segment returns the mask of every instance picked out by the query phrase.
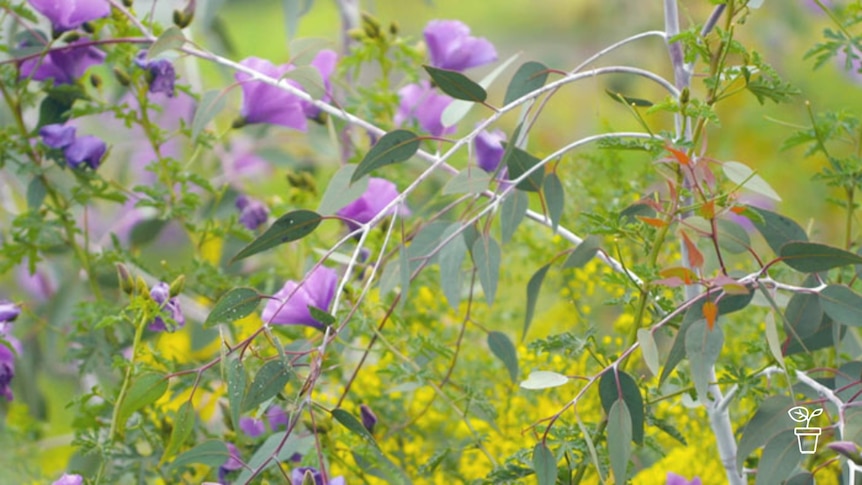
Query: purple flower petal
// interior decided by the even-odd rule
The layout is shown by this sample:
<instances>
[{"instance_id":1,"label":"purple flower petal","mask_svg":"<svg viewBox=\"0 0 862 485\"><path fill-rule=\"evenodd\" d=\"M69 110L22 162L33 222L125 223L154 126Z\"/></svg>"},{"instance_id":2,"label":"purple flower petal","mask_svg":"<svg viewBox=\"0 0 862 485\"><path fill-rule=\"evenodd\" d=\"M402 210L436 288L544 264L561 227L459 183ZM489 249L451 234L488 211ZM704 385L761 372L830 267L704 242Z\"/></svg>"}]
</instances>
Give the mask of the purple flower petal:
<instances>
[{"instance_id":1,"label":"purple flower petal","mask_svg":"<svg viewBox=\"0 0 862 485\"><path fill-rule=\"evenodd\" d=\"M262 313L263 321L272 324L295 324L311 326L320 329L324 328L322 324L312 317L308 307L313 306L324 311L328 310L334 296L339 277L335 271L324 266L320 266L306 275L304 284L299 289L296 281L287 281L281 290L276 293L267 303Z\"/></svg>"},{"instance_id":2,"label":"purple flower petal","mask_svg":"<svg viewBox=\"0 0 862 485\"><path fill-rule=\"evenodd\" d=\"M394 119L395 125L400 125L408 120L415 119L422 129L434 136L440 136L452 133L456 130L456 126L446 127L442 124L441 116L443 112L453 100L449 97L436 92L426 79L417 84L409 84L398 91L400 101L399 108Z\"/></svg>"},{"instance_id":3,"label":"purple flower petal","mask_svg":"<svg viewBox=\"0 0 862 485\"><path fill-rule=\"evenodd\" d=\"M110 6L107 0L28 0L32 7L50 20L55 31L60 32L74 29L89 21L108 16L110 12Z\"/></svg>"},{"instance_id":4,"label":"purple flower petal","mask_svg":"<svg viewBox=\"0 0 862 485\"><path fill-rule=\"evenodd\" d=\"M459 71L493 62L498 57L495 48L487 39L469 36L470 30L468 26L458 20L433 20L425 27L424 34L431 58L431 65L438 68Z\"/></svg>"},{"instance_id":5,"label":"purple flower petal","mask_svg":"<svg viewBox=\"0 0 862 485\"><path fill-rule=\"evenodd\" d=\"M80 46L76 44L86 43L86 39L81 39L65 48L53 50L42 58L33 58L22 62L20 66L20 75L22 79L32 76L32 80L41 81L53 79L55 84L71 84L83 76L89 67L103 63L106 56L104 52L92 46Z\"/></svg>"},{"instance_id":6,"label":"purple flower petal","mask_svg":"<svg viewBox=\"0 0 862 485\"><path fill-rule=\"evenodd\" d=\"M5 343L0 343L0 396L5 397L7 401L12 401L13 395L10 386L12 380L15 374L15 355L12 350ZM3 338L13 345L18 341L13 342L14 337L3 335Z\"/></svg>"},{"instance_id":7,"label":"purple flower petal","mask_svg":"<svg viewBox=\"0 0 862 485\"><path fill-rule=\"evenodd\" d=\"M170 298L170 288L168 284L164 282L160 282L151 288L150 295L153 300L161 306L163 312L168 311L171 319L181 328L185 323L185 319L180 307L179 299L175 297ZM152 331L164 331L168 329L168 324L160 314L148 325L148 329Z\"/></svg>"},{"instance_id":8,"label":"purple flower petal","mask_svg":"<svg viewBox=\"0 0 862 485\"><path fill-rule=\"evenodd\" d=\"M302 101L297 97L277 87L258 81L252 80L252 75L238 71L234 78L240 83L243 94L243 100L240 113L246 123L271 123L295 129L303 132L307 130L307 123ZM278 79L294 68L290 65L276 66L266 60L254 57L243 60L240 64L273 78ZM302 87L292 81L286 81L298 88Z\"/></svg>"},{"instance_id":9,"label":"purple flower petal","mask_svg":"<svg viewBox=\"0 0 862 485\"><path fill-rule=\"evenodd\" d=\"M266 430L265 423L261 420L248 417L244 417L240 419L239 426L240 430L244 432L248 436L253 438L262 435Z\"/></svg>"},{"instance_id":10,"label":"purple flower petal","mask_svg":"<svg viewBox=\"0 0 862 485\"><path fill-rule=\"evenodd\" d=\"M19 316L21 311L19 306L11 302L4 300L0 300L0 324L5 324L5 323L14 321Z\"/></svg>"},{"instance_id":11,"label":"purple flower petal","mask_svg":"<svg viewBox=\"0 0 862 485\"><path fill-rule=\"evenodd\" d=\"M74 126L70 126L59 124L50 124L40 128L39 133L44 143L51 148L60 149L64 148L70 145L75 141L76 129Z\"/></svg>"},{"instance_id":12,"label":"purple flower petal","mask_svg":"<svg viewBox=\"0 0 862 485\"><path fill-rule=\"evenodd\" d=\"M698 476L689 481L684 477L672 472L667 472L667 478L666 485L702 485L701 479Z\"/></svg>"},{"instance_id":13,"label":"purple flower petal","mask_svg":"<svg viewBox=\"0 0 862 485\"><path fill-rule=\"evenodd\" d=\"M348 226L353 230L357 228L355 222L363 224L367 223L375 217L390 203L399 195L399 193L395 184L387 180L379 178L370 178L368 186L365 192L361 196L338 211L337 215L349 219ZM406 207L402 207L398 209L399 215L409 215L410 211Z\"/></svg>"},{"instance_id":14,"label":"purple flower petal","mask_svg":"<svg viewBox=\"0 0 862 485\"><path fill-rule=\"evenodd\" d=\"M338 57L336 52L327 49L319 52L311 62L310 65L316 68L320 74L323 80L325 89L325 94L321 101L329 101L331 98L331 85L330 78L334 71L336 66ZM302 101L305 116L310 119L317 118L320 112L319 108L315 107L310 102Z\"/></svg>"},{"instance_id":15,"label":"purple flower petal","mask_svg":"<svg viewBox=\"0 0 862 485\"><path fill-rule=\"evenodd\" d=\"M366 430L372 433L374 428L378 421L378 419L374 412L367 405L363 404L360 407L360 414L362 423Z\"/></svg>"},{"instance_id":16,"label":"purple flower petal","mask_svg":"<svg viewBox=\"0 0 862 485\"><path fill-rule=\"evenodd\" d=\"M63 150L67 163L73 168L78 168L81 164L85 163L92 169L97 169L107 149L105 143L100 139L92 135L87 135L77 138Z\"/></svg>"},{"instance_id":17,"label":"purple flower petal","mask_svg":"<svg viewBox=\"0 0 862 485\"><path fill-rule=\"evenodd\" d=\"M482 130L474 140L474 146L478 164L481 169L488 173L494 173L497 169L503 157L505 150L502 144L506 139L505 134L500 130L495 130L491 132Z\"/></svg>"},{"instance_id":18,"label":"purple flower petal","mask_svg":"<svg viewBox=\"0 0 862 485\"><path fill-rule=\"evenodd\" d=\"M267 419L269 423L270 429L274 432L278 431L282 427L286 429L288 427L290 420L288 413L286 413L284 409L278 406L271 406L267 411Z\"/></svg>"},{"instance_id":19,"label":"purple flower petal","mask_svg":"<svg viewBox=\"0 0 862 485\"><path fill-rule=\"evenodd\" d=\"M240 211L239 221L250 230L255 230L267 221L269 213L267 207L258 200L242 195L237 198L235 205Z\"/></svg>"},{"instance_id":20,"label":"purple flower petal","mask_svg":"<svg viewBox=\"0 0 862 485\"><path fill-rule=\"evenodd\" d=\"M172 63L166 59L156 59L146 60L146 51L140 51L136 57L135 62L138 66L148 72L148 79L149 91L152 93L164 93L169 97L174 97L176 75L174 67Z\"/></svg>"},{"instance_id":21,"label":"purple flower petal","mask_svg":"<svg viewBox=\"0 0 862 485\"><path fill-rule=\"evenodd\" d=\"M83 476L76 474L64 474L60 478L52 483L52 485L83 485ZM57 1L63 1L59 0Z\"/></svg>"}]
</instances>

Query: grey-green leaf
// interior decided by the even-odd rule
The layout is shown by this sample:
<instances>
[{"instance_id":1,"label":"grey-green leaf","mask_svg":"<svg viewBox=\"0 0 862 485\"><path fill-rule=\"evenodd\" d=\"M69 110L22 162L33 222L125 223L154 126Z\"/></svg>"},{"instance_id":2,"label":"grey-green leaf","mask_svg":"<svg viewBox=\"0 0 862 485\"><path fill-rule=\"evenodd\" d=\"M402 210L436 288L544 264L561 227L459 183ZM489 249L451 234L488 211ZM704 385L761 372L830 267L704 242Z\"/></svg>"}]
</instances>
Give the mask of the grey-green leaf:
<instances>
[{"instance_id":1,"label":"grey-green leaf","mask_svg":"<svg viewBox=\"0 0 862 485\"><path fill-rule=\"evenodd\" d=\"M264 364L258 371L250 387L243 400L242 410L247 411L252 410L264 402L282 391L292 375L291 369L280 359L275 359Z\"/></svg>"},{"instance_id":2,"label":"grey-green leaf","mask_svg":"<svg viewBox=\"0 0 862 485\"><path fill-rule=\"evenodd\" d=\"M174 455L191 435L194 428L196 414L193 406L189 400L182 404L178 410L173 424L173 428L169 439L162 457L162 462Z\"/></svg>"},{"instance_id":3,"label":"grey-green leaf","mask_svg":"<svg viewBox=\"0 0 862 485\"><path fill-rule=\"evenodd\" d=\"M228 400L232 421L235 429L239 429L239 424L243 400L246 392L247 380L247 376L241 360L237 357L231 357L226 361L227 386Z\"/></svg>"},{"instance_id":4,"label":"grey-green leaf","mask_svg":"<svg viewBox=\"0 0 862 485\"><path fill-rule=\"evenodd\" d=\"M644 361L650 371L654 375L658 375L660 367L657 345L652 333L648 329L642 328L637 331L637 338Z\"/></svg>"},{"instance_id":5,"label":"grey-green leaf","mask_svg":"<svg viewBox=\"0 0 862 485\"><path fill-rule=\"evenodd\" d=\"M501 250L499 245L493 237L487 236L483 236L476 240L473 245L472 252L473 261L477 268L479 279L485 294L485 298L489 306L493 304L498 284L501 259Z\"/></svg>"},{"instance_id":6,"label":"grey-green leaf","mask_svg":"<svg viewBox=\"0 0 862 485\"><path fill-rule=\"evenodd\" d=\"M557 462L555 456L547 446L542 442L536 444L533 450L533 454L532 458L533 466L537 479L538 485L555 485L557 477Z\"/></svg>"},{"instance_id":7,"label":"grey-green leaf","mask_svg":"<svg viewBox=\"0 0 862 485\"><path fill-rule=\"evenodd\" d=\"M312 233L324 218L315 212L307 210L296 210L282 216L278 219L261 235L241 250L231 261L234 262L262 252L285 243L301 239Z\"/></svg>"},{"instance_id":8,"label":"grey-green leaf","mask_svg":"<svg viewBox=\"0 0 862 485\"><path fill-rule=\"evenodd\" d=\"M526 338L527 333L534 315L535 309L542 283L549 268L550 268L550 264L546 264L536 271L529 281L527 287L527 302L525 312L525 318L522 336L522 340Z\"/></svg>"},{"instance_id":9,"label":"grey-green leaf","mask_svg":"<svg viewBox=\"0 0 862 485\"><path fill-rule=\"evenodd\" d=\"M632 439L639 444L643 443L645 421L644 416L644 404L640 389L633 377L622 371L615 373L612 369L605 372L601 377L599 383L599 391L601 403L605 412L609 413L614 402L621 398L625 402L630 415L632 426Z\"/></svg>"},{"instance_id":10,"label":"grey-green leaf","mask_svg":"<svg viewBox=\"0 0 862 485\"><path fill-rule=\"evenodd\" d=\"M444 246L441 249L439 253L439 262L441 285L443 293L452 309L457 310L460 304L463 278L462 266L467 254L467 248L465 244L463 236L459 234ZM446 239L456 232L460 230L460 223L454 223L445 232L442 239Z\"/></svg>"},{"instance_id":11,"label":"grey-green leaf","mask_svg":"<svg viewBox=\"0 0 862 485\"><path fill-rule=\"evenodd\" d=\"M221 90L209 90L203 94L195 112L192 122L192 138L196 139L206 126L223 110L226 104L226 97Z\"/></svg>"},{"instance_id":12,"label":"grey-green leaf","mask_svg":"<svg viewBox=\"0 0 862 485\"><path fill-rule=\"evenodd\" d=\"M414 155L419 149L421 140L417 135L407 130L400 129L389 132L382 136L361 161L351 177L351 182L355 182L364 176L381 167L406 161Z\"/></svg>"},{"instance_id":13,"label":"grey-green leaf","mask_svg":"<svg viewBox=\"0 0 862 485\"><path fill-rule=\"evenodd\" d=\"M501 233L502 243L507 244L512 238L516 230L525 216L528 208L529 200L529 196L525 193L521 191L512 191L506 197L502 203L502 207L500 215Z\"/></svg>"},{"instance_id":14,"label":"grey-green leaf","mask_svg":"<svg viewBox=\"0 0 862 485\"><path fill-rule=\"evenodd\" d=\"M456 99L481 103L487 99L487 93L483 87L459 72L441 69L425 65L424 68L429 74L434 82L443 92Z\"/></svg>"},{"instance_id":15,"label":"grey-green leaf","mask_svg":"<svg viewBox=\"0 0 862 485\"><path fill-rule=\"evenodd\" d=\"M519 366L517 354L515 346L506 334L498 331L492 331L488 333L487 342L490 349L495 356L503 362L509 373L510 377L513 382L517 382Z\"/></svg>"},{"instance_id":16,"label":"grey-green leaf","mask_svg":"<svg viewBox=\"0 0 862 485\"><path fill-rule=\"evenodd\" d=\"M829 285L823 290L819 294L820 303L824 311L833 321L849 326L857 327L862 326L862 296L843 285Z\"/></svg>"},{"instance_id":17,"label":"grey-green leaf","mask_svg":"<svg viewBox=\"0 0 862 485\"><path fill-rule=\"evenodd\" d=\"M120 409L118 415L118 425L122 428L130 416L136 411L156 401L167 391L169 382L163 375L155 373L146 373L134 378L126 396L122 403L120 403Z\"/></svg>"},{"instance_id":18,"label":"grey-green leaf","mask_svg":"<svg viewBox=\"0 0 862 485\"><path fill-rule=\"evenodd\" d=\"M788 429L780 432L766 443L758 465L755 485L770 485L783 483L792 473L802 458L794 431Z\"/></svg>"},{"instance_id":19,"label":"grey-green leaf","mask_svg":"<svg viewBox=\"0 0 862 485\"><path fill-rule=\"evenodd\" d=\"M563 186L558 176L554 173L550 173L545 178L543 185L543 193L547 206L548 215L552 224L552 230L556 231L560 223L564 207L565 194Z\"/></svg>"},{"instance_id":20,"label":"grey-green leaf","mask_svg":"<svg viewBox=\"0 0 862 485\"><path fill-rule=\"evenodd\" d=\"M593 258L597 253L601 243L601 240L598 236L590 235L582 241L568 257L564 263L562 268L579 268L583 266Z\"/></svg>"},{"instance_id":21,"label":"grey-green leaf","mask_svg":"<svg viewBox=\"0 0 862 485\"><path fill-rule=\"evenodd\" d=\"M779 395L766 398L760 405L754 415L745 426L742 431L737 454L737 471L741 469L746 458L758 448L764 444L773 436L782 431L793 427L794 423L788 419L787 410L794 406L793 402L788 396Z\"/></svg>"},{"instance_id":22,"label":"grey-green leaf","mask_svg":"<svg viewBox=\"0 0 862 485\"><path fill-rule=\"evenodd\" d=\"M538 62L530 61L521 65L514 75L508 86L504 99L504 104L507 105L529 93L530 93L544 86L549 73L546 66Z\"/></svg>"},{"instance_id":23,"label":"grey-green leaf","mask_svg":"<svg viewBox=\"0 0 862 485\"><path fill-rule=\"evenodd\" d=\"M227 446L223 442L215 440L210 440L202 443L187 451L180 455L171 463L170 468L175 469L184 466L194 464L201 464L206 466L215 468L220 466L228 460L230 455Z\"/></svg>"},{"instance_id":24,"label":"grey-green leaf","mask_svg":"<svg viewBox=\"0 0 862 485\"><path fill-rule=\"evenodd\" d=\"M231 322L242 318L254 312L255 311L262 296L255 289L246 287L232 288L220 298L204 323L204 327L209 327L222 322Z\"/></svg>"},{"instance_id":25,"label":"grey-green leaf","mask_svg":"<svg viewBox=\"0 0 862 485\"><path fill-rule=\"evenodd\" d=\"M707 326L706 319L694 322L685 334L685 349L688 356L692 372L692 377L700 402L706 402L708 398L707 392L711 374L710 370L717 360L724 342L723 333L720 325L715 325L711 331Z\"/></svg>"},{"instance_id":26,"label":"grey-green leaf","mask_svg":"<svg viewBox=\"0 0 862 485\"><path fill-rule=\"evenodd\" d=\"M752 220L753 225L759 231L775 254L780 254L781 248L784 244L793 241L808 241L807 235L803 229L794 221L782 215L767 210L753 207L748 208L760 215L763 221L757 220Z\"/></svg>"},{"instance_id":27,"label":"grey-green leaf","mask_svg":"<svg viewBox=\"0 0 862 485\"><path fill-rule=\"evenodd\" d=\"M169 50L178 49L187 41L181 29L176 26L172 25L165 30L147 50L146 59L150 60L156 57L160 54Z\"/></svg>"},{"instance_id":28,"label":"grey-green leaf","mask_svg":"<svg viewBox=\"0 0 862 485\"><path fill-rule=\"evenodd\" d=\"M363 195L367 189L369 180L367 178L363 178L353 183L350 182L357 166L354 164L348 164L341 167L330 179L318 208L319 213L325 215L331 215Z\"/></svg>"},{"instance_id":29,"label":"grey-green leaf","mask_svg":"<svg viewBox=\"0 0 862 485\"><path fill-rule=\"evenodd\" d=\"M615 483L626 483L627 468L631 453L632 429L632 420L626 403L621 399L614 401L608 413L607 438L610 462L615 478Z\"/></svg>"},{"instance_id":30,"label":"grey-green leaf","mask_svg":"<svg viewBox=\"0 0 862 485\"><path fill-rule=\"evenodd\" d=\"M515 186L519 189L526 191L537 192L541 190L544 177L544 167L536 167L542 160L519 148L511 146L513 144L507 144L507 151L505 152L503 162L508 169L508 176L511 181L519 178L529 171L529 175Z\"/></svg>"},{"instance_id":31,"label":"grey-green leaf","mask_svg":"<svg viewBox=\"0 0 862 485\"><path fill-rule=\"evenodd\" d=\"M862 264L862 256L834 247L819 243L803 242L796 241L787 243L782 246L779 254L783 262L795 270L805 273L812 273L824 271L851 264Z\"/></svg>"},{"instance_id":32,"label":"grey-green leaf","mask_svg":"<svg viewBox=\"0 0 862 485\"><path fill-rule=\"evenodd\" d=\"M475 194L483 192L488 188L490 181L490 176L483 171L473 168L468 168L463 170L451 178L442 189L443 195L462 194Z\"/></svg>"}]
</instances>

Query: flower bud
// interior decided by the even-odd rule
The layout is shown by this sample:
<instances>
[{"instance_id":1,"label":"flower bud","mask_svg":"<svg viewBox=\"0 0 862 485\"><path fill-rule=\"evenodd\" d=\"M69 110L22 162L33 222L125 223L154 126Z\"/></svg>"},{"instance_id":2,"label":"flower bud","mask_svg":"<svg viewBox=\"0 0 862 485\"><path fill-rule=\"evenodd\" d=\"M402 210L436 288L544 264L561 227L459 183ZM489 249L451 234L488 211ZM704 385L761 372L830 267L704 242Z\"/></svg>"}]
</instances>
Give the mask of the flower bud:
<instances>
[{"instance_id":1,"label":"flower bud","mask_svg":"<svg viewBox=\"0 0 862 485\"><path fill-rule=\"evenodd\" d=\"M102 85L102 81L101 77L96 74L92 74L90 77L90 82L91 86L97 89Z\"/></svg>"},{"instance_id":2,"label":"flower bud","mask_svg":"<svg viewBox=\"0 0 862 485\"><path fill-rule=\"evenodd\" d=\"M397 22L393 21L390 23L389 30L390 34L394 36L398 34L399 30L399 26L398 26Z\"/></svg>"},{"instance_id":3,"label":"flower bud","mask_svg":"<svg viewBox=\"0 0 862 485\"><path fill-rule=\"evenodd\" d=\"M81 38L81 36L78 32L74 31L70 31L65 33L65 35L62 40L66 43L69 44L73 43L77 41Z\"/></svg>"},{"instance_id":4,"label":"flower bud","mask_svg":"<svg viewBox=\"0 0 862 485\"><path fill-rule=\"evenodd\" d=\"M128 8L133 6L133 0L122 0L122 4L126 7Z\"/></svg>"},{"instance_id":5,"label":"flower bud","mask_svg":"<svg viewBox=\"0 0 862 485\"><path fill-rule=\"evenodd\" d=\"M363 425L369 433L373 433L373 430L378 421L378 419L372 410L367 405L363 404L360 406L360 410L361 420Z\"/></svg>"},{"instance_id":6,"label":"flower bud","mask_svg":"<svg viewBox=\"0 0 862 485\"><path fill-rule=\"evenodd\" d=\"M184 275L180 275L169 285L169 293L170 297L175 297L182 293L183 289L184 289L185 277Z\"/></svg>"},{"instance_id":7,"label":"flower bud","mask_svg":"<svg viewBox=\"0 0 862 485\"><path fill-rule=\"evenodd\" d=\"M87 33L91 34L95 33L95 29L93 25L89 22L85 22L82 26L82 30L83 30Z\"/></svg>"},{"instance_id":8,"label":"flower bud","mask_svg":"<svg viewBox=\"0 0 862 485\"><path fill-rule=\"evenodd\" d=\"M129 86L131 83L131 79L129 75L124 71L118 67L114 67L113 72L115 77L121 85L125 86Z\"/></svg>"},{"instance_id":9,"label":"flower bud","mask_svg":"<svg viewBox=\"0 0 862 485\"><path fill-rule=\"evenodd\" d=\"M149 288L145 280L139 275L136 280L136 293L143 295L149 295Z\"/></svg>"},{"instance_id":10,"label":"flower bud","mask_svg":"<svg viewBox=\"0 0 862 485\"><path fill-rule=\"evenodd\" d=\"M305 470L302 481L302 485L316 485L316 481L313 472L310 470Z\"/></svg>"},{"instance_id":11,"label":"flower bud","mask_svg":"<svg viewBox=\"0 0 862 485\"><path fill-rule=\"evenodd\" d=\"M364 39L365 35L365 33L362 29L354 28L347 31L347 33L348 37L354 40L358 41Z\"/></svg>"},{"instance_id":12,"label":"flower bud","mask_svg":"<svg viewBox=\"0 0 862 485\"><path fill-rule=\"evenodd\" d=\"M116 263L116 268L120 287L125 294L131 295L135 290L135 280L132 276L128 269L124 264L120 263Z\"/></svg>"},{"instance_id":13,"label":"flower bud","mask_svg":"<svg viewBox=\"0 0 862 485\"><path fill-rule=\"evenodd\" d=\"M381 37L381 27L378 21L374 17L367 13L362 13L362 19L363 29L365 33L368 37L373 39Z\"/></svg>"}]
</instances>

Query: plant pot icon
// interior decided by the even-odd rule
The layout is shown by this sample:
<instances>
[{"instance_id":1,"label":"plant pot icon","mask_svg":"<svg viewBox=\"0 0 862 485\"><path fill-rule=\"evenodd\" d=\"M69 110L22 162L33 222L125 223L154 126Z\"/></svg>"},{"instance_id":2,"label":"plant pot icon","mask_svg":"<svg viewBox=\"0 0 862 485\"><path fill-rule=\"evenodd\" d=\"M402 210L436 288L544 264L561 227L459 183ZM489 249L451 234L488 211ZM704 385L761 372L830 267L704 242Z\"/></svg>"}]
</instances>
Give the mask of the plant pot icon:
<instances>
[{"instance_id":1,"label":"plant pot icon","mask_svg":"<svg viewBox=\"0 0 862 485\"><path fill-rule=\"evenodd\" d=\"M799 450L801 454L813 454L816 452L819 436L821 433L821 428L799 427L794 429L794 432L797 437Z\"/></svg>"},{"instance_id":2,"label":"plant pot icon","mask_svg":"<svg viewBox=\"0 0 862 485\"><path fill-rule=\"evenodd\" d=\"M788 415L796 422L800 423L804 422L806 426L794 428L794 432L797 438L799 450L801 454L815 454L819 436L821 433L821 428L817 427L810 427L810 422L813 418L822 414L823 409L819 408L810 413L807 408L801 406L797 406L788 410Z\"/></svg>"}]
</instances>

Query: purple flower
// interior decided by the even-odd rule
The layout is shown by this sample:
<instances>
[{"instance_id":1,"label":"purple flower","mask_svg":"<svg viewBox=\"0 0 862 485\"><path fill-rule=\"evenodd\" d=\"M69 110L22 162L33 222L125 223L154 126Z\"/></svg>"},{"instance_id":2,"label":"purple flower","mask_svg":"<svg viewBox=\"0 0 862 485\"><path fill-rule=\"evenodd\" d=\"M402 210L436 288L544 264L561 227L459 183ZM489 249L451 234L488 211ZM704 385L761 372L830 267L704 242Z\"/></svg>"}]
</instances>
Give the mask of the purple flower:
<instances>
[{"instance_id":1,"label":"purple flower","mask_svg":"<svg viewBox=\"0 0 862 485\"><path fill-rule=\"evenodd\" d=\"M20 64L20 78L32 77L33 80L42 81L53 78L55 84L72 84L84 74L89 67L103 63L106 56L104 52L90 45L81 46L77 45L88 41L81 39L64 48L52 50L45 57L28 59Z\"/></svg>"},{"instance_id":2,"label":"purple flower","mask_svg":"<svg viewBox=\"0 0 862 485\"><path fill-rule=\"evenodd\" d=\"M150 93L164 93L169 97L173 97L175 92L175 85L176 75L175 70L171 62L166 59L146 59L146 51L140 51L135 59L135 64L142 69L146 70L149 89Z\"/></svg>"},{"instance_id":3,"label":"purple flower","mask_svg":"<svg viewBox=\"0 0 862 485\"><path fill-rule=\"evenodd\" d=\"M256 419L248 417L244 417L240 419L239 426L240 430L244 432L248 436L252 438L258 437L263 434L266 430L266 426L263 420Z\"/></svg>"},{"instance_id":4,"label":"purple flower","mask_svg":"<svg viewBox=\"0 0 862 485\"><path fill-rule=\"evenodd\" d=\"M378 419L373 411L367 405L363 404L360 407L360 415L363 426L370 432L368 433L373 433L373 430L378 421Z\"/></svg>"},{"instance_id":5,"label":"purple flower","mask_svg":"<svg viewBox=\"0 0 862 485\"><path fill-rule=\"evenodd\" d=\"M434 136L440 136L455 132L456 126L444 127L441 118L444 111L452 101L450 97L436 92L426 79L417 84L410 84L402 88L398 92L400 100L399 108L394 119L394 123L399 126L406 121L415 119L422 129Z\"/></svg>"},{"instance_id":6,"label":"purple flower","mask_svg":"<svg viewBox=\"0 0 862 485\"><path fill-rule=\"evenodd\" d=\"M83 485L83 476L76 474L64 474L58 480L54 481L52 485ZM61 1L56 3L62 3ZM68 3L73 3L72 1Z\"/></svg>"},{"instance_id":7,"label":"purple flower","mask_svg":"<svg viewBox=\"0 0 862 485\"><path fill-rule=\"evenodd\" d=\"M160 305L163 311L166 310L170 313L170 318L180 327L184 326L185 320L184 316L181 311L178 298L174 297L170 297L170 288L168 284L164 282L160 282L151 288L150 295L153 300ZM148 328L153 331L165 331L168 327L164 319L160 315L155 317L153 321L149 324Z\"/></svg>"},{"instance_id":8,"label":"purple flower","mask_svg":"<svg viewBox=\"0 0 862 485\"><path fill-rule=\"evenodd\" d=\"M331 87L330 78L335 69L337 61L337 54L331 50L321 50L309 64L316 68L320 74L323 80L325 89L325 95L321 100L327 102L331 99ZM302 101L303 108L306 118L313 119L319 116L320 110L311 103L307 101Z\"/></svg>"},{"instance_id":9,"label":"purple flower","mask_svg":"<svg viewBox=\"0 0 862 485\"><path fill-rule=\"evenodd\" d=\"M394 183L384 179L371 177L365 192L357 199L337 211L338 216L349 219L347 223L351 230L358 228L357 223L362 224L368 223L399 195L397 188ZM397 210L400 215L409 215L410 211L403 207Z\"/></svg>"},{"instance_id":10,"label":"purple flower","mask_svg":"<svg viewBox=\"0 0 862 485\"><path fill-rule=\"evenodd\" d=\"M227 484L226 478L227 474L233 471L242 469L245 466L242 460L238 450L232 443L225 443L229 452L229 456L225 463L220 466L218 472L219 482L222 484Z\"/></svg>"},{"instance_id":11,"label":"purple flower","mask_svg":"<svg viewBox=\"0 0 862 485\"><path fill-rule=\"evenodd\" d=\"M56 291L58 286L56 274L46 264L38 263L36 266L35 272L31 274L27 264L23 264L19 266L17 278L19 286L29 294L36 300L44 302L48 300Z\"/></svg>"},{"instance_id":12,"label":"purple flower","mask_svg":"<svg viewBox=\"0 0 862 485\"><path fill-rule=\"evenodd\" d=\"M345 485L345 481L343 477L338 477L330 479L326 484L324 484L322 474L316 469L312 467L300 467L298 468L294 468L291 473L291 485L304 485L308 482L305 481L306 477L310 477L314 485Z\"/></svg>"},{"instance_id":13,"label":"purple flower","mask_svg":"<svg viewBox=\"0 0 862 485\"><path fill-rule=\"evenodd\" d=\"M68 126L60 124L50 124L40 128L39 133L44 143L51 148L60 149L64 148L70 145L74 142L76 134L76 128L72 126Z\"/></svg>"},{"instance_id":14,"label":"purple flower","mask_svg":"<svg viewBox=\"0 0 862 485\"><path fill-rule=\"evenodd\" d=\"M110 12L110 7L107 0L28 0L33 8L49 19L55 31L60 32L74 29L89 21L108 16Z\"/></svg>"},{"instance_id":15,"label":"purple flower","mask_svg":"<svg viewBox=\"0 0 862 485\"><path fill-rule=\"evenodd\" d=\"M265 205L257 200L243 195L237 197L235 204L240 211L239 221L250 230L254 230L267 221L269 213Z\"/></svg>"},{"instance_id":16,"label":"purple flower","mask_svg":"<svg viewBox=\"0 0 862 485\"><path fill-rule=\"evenodd\" d=\"M251 75L243 72L236 72L235 79L240 83L243 94L243 101L240 113L245 124L260 123L270 123L296 129L303 132L307 130L307 124L305 112L302 100L294 95L274 86L253 80ZM277 66L266 60L254 57L243 60L240 64L275 79L278 79L294 68L289 64ZM291 80L285 82L301 89L299 84Z\"/></svg>"},{"instance_id":17,"label":"purple flower","mask_svg":"<svg viewBox=\"0 0 862 485\"><path fill-rule=\"evenodd\" d=\"M437 68L460 71L490 63L497 59L497 54L494 47L487 39L470 36L470 28L465 24L456 20L432 20L427 25L424 31L424 35L430 53L431 65Z\"/></svg>"},{"instance_id":18,"label":"purple flower","mask_svg":"<svg viewBox=\"0 0 862 485\"><path fill-rule=\"evenodd\" d=\"M283 408L276 406L271 406L267 411L267 418L271 429L274 433L284 426L285 430L289 426L290 418Z\"/></svg>"},{"instance_id":19,"label":"purple flower","mask_svg":"<svg viewBox=\"0 0 862 485\"><path fill-rule=\"evenodd\" d=\"M324 328L323 324L312 317L308 307L313 306L324 311L328 310L334 296L338 280L338 274L333 270L323 266L319 266L306 275L302 286L291 280L286 282L281 290L276 293L268 302L262 313L262 318L264 322L272 324L292 324L307 325L320 329Z\"/></svg>"},{"instance_id":20,"label":"purple flower","mask_svg":"<svg viewBox=\"0 0 862 485\"><path fill-rule=\"evenodd\" d=\"M494 130L492 133L484 130L474 139L474 147L479 167L487 173L494 173L497 169L503 157L505 150L502 144L506 139L505 134L500 130Z\"/></svg>"},{"instance_id":21,"label":"purple flower","mask_svg":"<svg viewBox=\"0 0 862 485\"><path fill-rule=\"evenodd\" d=\"M666 485L702 485L701 479L698 476L689 481L685 478L672 472L667 472L667 478Z\"/></svg>"},{"instance_id":22,"label":"purple flower","mask_svg":"<svg viewBox=\"0 0 862 485\"><path fill-rule=\"evenodd\" d=\"M106 143L94 135L86 135L81 137L76 138L71 144L64 148L64 153L67 163L73 168L77 168L82 164L86 163L92 169L97 169L106 151Z\"/></svg>"},{"instance_id":23,"label":"purple flower","mask_svg":"<svg viewBox=\"0 0 862 485\"><path fill-rule=\"evenodd\" d=\"M848 441L837 441L828 444L827 446L834 451L847 458L857 465L862 465L862 453L861 455L859 446L852 442Z\"/></svg>"},{"instance_id":24,"label":"purple flower","mask_svg":"<svg viewBox=\"0 0 862 485\"><path fill-rule=\"evenodd\" d=\"M10 387L11 382L14 377L14 373L15 353L4 343L0 343L0 396L5 397L7 401L13 400L13 394ZM1 337L14 347L17 342L14 337L3 335Z\"/></svg>"},{"instance_id":25,"label":"purple flower","mask_svg":"<svg viewBox=\"0 0 862 485\"><path fill-rule=\"evenodd\" d=\"M6 323L14 321L19 316L21 311L19 306L11 302L4 300L0 300L0 330L4 329Z\"/></svg>"}]
</instances>

